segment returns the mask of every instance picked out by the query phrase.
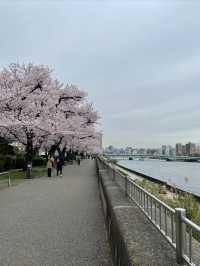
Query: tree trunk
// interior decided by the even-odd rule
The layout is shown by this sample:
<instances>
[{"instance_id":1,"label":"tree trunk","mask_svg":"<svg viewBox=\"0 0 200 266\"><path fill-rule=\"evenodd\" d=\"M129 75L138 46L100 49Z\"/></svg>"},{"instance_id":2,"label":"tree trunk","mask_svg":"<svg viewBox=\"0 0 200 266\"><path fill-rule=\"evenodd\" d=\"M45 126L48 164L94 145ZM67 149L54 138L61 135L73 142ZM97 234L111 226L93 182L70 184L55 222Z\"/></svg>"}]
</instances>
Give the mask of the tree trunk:
<instances>
[{"instance_id":1,"label":"tree trunk","mask_svg":"<svg viewBox=\"0 0 200 266\"><path fill-rule=\"evenodd\" d=\"M62 149L62 154L65 161L66 159L66 146Z\"/></svg>"},{"instance_id":2,"label":"tree trunk","mask_svg":"<svg viewBox=\"0 0 200 266\"><path fill-rule=\"evenodd\" d=\"M25 157L26 165L26 178L32 178L32 169L33 153L34 153L33 148L33 141L32 136L31 134L27 134L27 138L26 153Z\"/></svg>"},{"instance_id":3,"label":"tree trunk","mask_svg":"<svg viewBox=\"0 0 200 266\"><path fill-rule=\"evenodd\" d=\"M48 159L48 151L46 147L45 152L45 156L47 162Z\"/></svg>"}]
</instances>

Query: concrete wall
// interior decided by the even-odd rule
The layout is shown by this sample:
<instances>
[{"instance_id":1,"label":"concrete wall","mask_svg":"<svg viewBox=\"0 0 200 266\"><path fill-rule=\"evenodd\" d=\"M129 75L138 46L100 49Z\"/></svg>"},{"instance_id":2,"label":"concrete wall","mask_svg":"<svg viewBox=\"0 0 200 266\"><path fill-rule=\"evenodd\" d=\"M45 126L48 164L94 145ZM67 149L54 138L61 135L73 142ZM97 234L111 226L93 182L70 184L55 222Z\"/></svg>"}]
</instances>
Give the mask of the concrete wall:
<instances>
[{"instance_id":1,"label":"concrete wall","mask_svg":"<svg viewBox=\"0 0 200 266\"><path fill-rule=\"evenodd\" d=\"M98 180L100 192L100 195L102 202L108 234L113 256L114 265L129 266L177 266L175 252L168 243L134 203L134 202L128 199L111 177L109 177L106 170L100 168L100 164L97 164Z\"/></svg>"}]
</instances>

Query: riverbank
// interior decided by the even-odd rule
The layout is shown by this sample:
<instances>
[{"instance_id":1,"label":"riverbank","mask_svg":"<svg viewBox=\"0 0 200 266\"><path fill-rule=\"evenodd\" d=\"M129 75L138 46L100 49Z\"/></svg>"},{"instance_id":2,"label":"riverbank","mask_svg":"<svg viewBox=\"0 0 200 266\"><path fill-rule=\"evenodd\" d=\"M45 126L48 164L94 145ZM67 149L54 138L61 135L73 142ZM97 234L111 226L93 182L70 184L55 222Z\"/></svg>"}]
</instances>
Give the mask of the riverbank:
<instances>
[{"instance_id":1,"label":"riverbank","mask_svg":"<svg viewBox=\"0 0 200 266\"><path fill-rule=\"evenodd\" d=\"M132 160L134 161L118 161L118 165L129 171L146 178L151 181L166 185L171 189L175 188L183 192L191 193L196 196L200 198L200 163L174 162L169 162L158 160L152 160L148 160L140 161Z\"/></svg>"},{"instance_id":2,"label":"riverbank","mask_svg":"<svg viewBox=\"0 0 200 266\"><path fill-rule=\"evenodd\" d=\"M182 208L186 209L186 214L187 218L188 218L198 225L200 225L200 199L194 196L190 193L184 192L174 188L173 189L170 187L165 185L164 182L155 182L152 180L140 175L135 173L134 174L132 170L128 172L128 169L124 169L124 167L119 166L121 165L116 164L116 167L121 171L127 175L136 182L136 183L168 205L173 208ZM195 238L199 241L200 241L200 236L198 235L194 235Z\"/></svg>"}]
</instances>

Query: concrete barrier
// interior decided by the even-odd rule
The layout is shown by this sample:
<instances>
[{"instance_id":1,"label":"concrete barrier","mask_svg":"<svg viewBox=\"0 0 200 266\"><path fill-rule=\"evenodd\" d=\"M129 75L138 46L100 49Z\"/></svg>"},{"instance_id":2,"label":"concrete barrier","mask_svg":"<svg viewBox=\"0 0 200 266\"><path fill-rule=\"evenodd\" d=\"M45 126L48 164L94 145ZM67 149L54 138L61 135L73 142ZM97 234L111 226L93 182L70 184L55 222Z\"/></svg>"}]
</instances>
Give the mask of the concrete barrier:
<instances>
[{"instance_id":1,"label":"concrete barrier","mask_svg":"<svg viewBox=\"0 0 200 266\"><path fill-rule=\"evenodd\" d=\"M106 169L101 169L99 164L97 162L98 181L105 219L108 232L108 236L112 251L114 265L121 266L174 266L178 265L176 262L176 256L175 252L169 244L160 234L152 224L148 220L137 206L125 196L116 183L108 175Z\"/></svg>"}]
</instances>

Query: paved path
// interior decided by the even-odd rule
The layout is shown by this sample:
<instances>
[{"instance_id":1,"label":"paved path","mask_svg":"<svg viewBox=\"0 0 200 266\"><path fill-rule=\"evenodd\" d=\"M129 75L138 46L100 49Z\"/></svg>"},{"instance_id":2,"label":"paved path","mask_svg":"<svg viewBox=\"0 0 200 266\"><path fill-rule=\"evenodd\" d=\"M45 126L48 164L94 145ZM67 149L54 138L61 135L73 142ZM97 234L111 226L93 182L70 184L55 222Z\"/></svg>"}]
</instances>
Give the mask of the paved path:
<instances>
[{"instance_id":1,"label":"paved path","mask_svg":"<svg viewBox=\"0 0 200 266\"><path fill-rule=\"evenodd\" d=\"M106 232L96 179L94 161L83 161L80 166L74 165L66 166L64 170L64 174L62 178L44 178L28 180L16 186L6 189L0 191L0 265L3 266L62 266L108 266L112 265L110 252L108 244L106 240Z\"/></svg>"}]
</instances>

